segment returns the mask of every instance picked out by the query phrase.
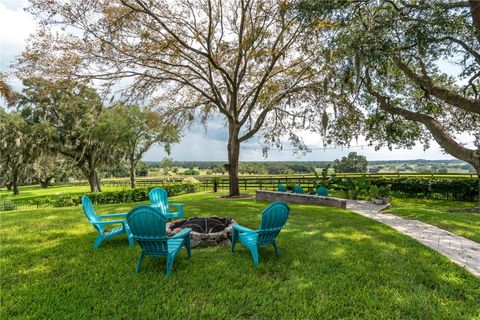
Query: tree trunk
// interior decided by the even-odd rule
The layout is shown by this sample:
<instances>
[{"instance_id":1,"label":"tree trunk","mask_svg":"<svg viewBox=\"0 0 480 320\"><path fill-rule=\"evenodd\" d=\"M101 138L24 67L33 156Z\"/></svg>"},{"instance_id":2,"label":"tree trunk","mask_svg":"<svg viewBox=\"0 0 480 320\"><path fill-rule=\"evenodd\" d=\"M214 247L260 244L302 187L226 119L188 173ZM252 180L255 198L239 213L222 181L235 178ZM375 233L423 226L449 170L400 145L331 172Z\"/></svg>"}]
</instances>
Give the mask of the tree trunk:
<instances>
[{"instance_id":1,"label":"tree trunk","mask_svg":"<svg viewBox=\"0 0 480 320\"><path fill-rule=\"evenodd\" d=\"M13 195L15 196L19 195L18 180L18 175L19 177L18 171L19 170L15 169L13 170L12 171L12 179L11 184L12 182Z\"/></svg>"},{"instance_id":2,"label":"tree trunk","mask_svg":"<svg viewBox=\"0 0 480 320\"><path fill-rule=\"evenodd\" d=\"M50 185L50 181L54 178L52 177L47 177L43 179L38 179L39 184L40 182L41 188L47 189Z\"/></svg>"},{"instance_id":3,"label":"tree trunk","mask_svg":"<svg viewBox=\"0 0 480 320\"><path fill-rule=\"evenodd\" d=\"M229 183L229 196L236 196L240 195L239 188L238 171L238 167L240 148L240 143L238 138L239 128L235 124L229 123L229 140L227 148L228 150L228 159L229 165L228 163Z\"/></svg>"},{"instance_id":4,"label":"tree trunk","mask_svg":"<svg viewBox=\"0 0 480 320\"><path fill-rule=\"evenodd\" d=\"M134 156L130 156L130 160L129 158L130 164L130 181L131 187L132 189L136 188L136 174L135 161L133 157Z\"/></svg>"},{"instance_id":5,"label":"tree trunk","mask_svg":"<svg viewBox=\"0 0 480 320\"><path fill-rule=\"evenodd\" d=\"M39 180L41 187L41 188L45 189L48 188L49 184L49 181L47 180L41 180L40 182Z\"/></svg>"},{"instance_id":6,"label":"tree trunk","mask_svg":"<svg viewBox=\"0 0 480 320\"><path fill-rule=\"evenodd\" d=\"M99 192L101 191L100 184L97 173L95 169L90 169L86 170L81 170L83 171L85 176L89 183L91 193L92 192Z\"/></svg>"},{"instance_id":7,"label":"tree trunk","mask_svg":"<svg viewBox=\"0 0 480 320\"><path fill-rule=\"evenodd\" d=\"M478 203L480 208L480 160L479 163L475 166L474 167L476 171L478 179L478 187L479 191L478 196ZM480 150L478 150L477 153L478 158L480 158Z\"/></svg>"},{"instance_id":8,"label":"tree trunk","mask_svg":"<svg viewBox=\"0 0 480 320\"><path fill-rule=\"evenodd\" d=\"M98 176L98 175L95 169L93 169L94 173L94 176L95 182L98 192L101 192L100 179Z\"/></svg>"}]
</instances>

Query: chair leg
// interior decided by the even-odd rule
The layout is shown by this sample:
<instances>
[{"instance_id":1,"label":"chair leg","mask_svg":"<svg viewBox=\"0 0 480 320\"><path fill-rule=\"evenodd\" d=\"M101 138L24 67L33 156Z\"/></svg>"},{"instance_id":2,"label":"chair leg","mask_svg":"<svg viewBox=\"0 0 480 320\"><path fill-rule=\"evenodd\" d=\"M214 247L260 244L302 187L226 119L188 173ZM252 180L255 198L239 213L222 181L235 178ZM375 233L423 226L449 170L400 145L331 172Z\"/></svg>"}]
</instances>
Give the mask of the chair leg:
<instances>
[{"instance_id":1,"label":"chair leg","mask_svg":"<svg viewBox=\"0 0 480 320\"><path fill-rule=\"evenodd\" d=\"M257 266L258 268L259 262L258 248L256 246L254 247L250 247L248 248L250 251L252 255L252 259L256 267Z\"/></svg>"},{"instance_id":2,"label":"chair leg","mask_svg":"<svg viewBox=\"0 0 480 320\"><path fill-rule=\"evenodd\" d=\"M142 252L141 254L138 261L136 268L136 271L134 272L138 273L140 269L141 264L143 259L143 255L144 256Z\"/></svg>"},{"instance_id":3,"label":"chair leg","mask_svg":"<svg viewBox=\"0 0 480 320\"><path fill-rule=\"evenodd\" d=\"M231 252L234 252L236 241L238 237L238 231L236 231L234 230L232 234L231 245Z\"/></svg>"},{"instance_id":4,"label":"chair leg","mask_svg":"<svg viewBox=\"0 0 480 320\"><path fill-rule=\"evenodd\" d=\"M99 234L96 239L94 243L93 248L95 249L99 247L103 241L103 238L101 234Z\"/></svg>"},{"instance_id":5,"label":"chair leg","mask_svg":"<svg viewBox=\"0 0 480 320\"><path fill-rule=\"evenodd\" d=\"M128 237L128 239L130 247L134 247L134 246L135 240L134 242L133 236L129 235L127 235Z\"/></svg>"},{"instance_id":6,"label":"chair leg","mask_svg":"<svg viewBox=\"0 0 480 320\"><path fill-rule=\"evenodd\" d=\"M167 259L166 274L168 276L172 275L171 274L171 270L174 262L175 255L168 255Z\"/></svg>"},{"instance_id":7,"label":"chair leg","mask_svg":"<svg viewBox=\"0 0 480 320\"><path fill-rule=\"evenodd\" d=\"M274 248L275 252L277 256L280 256L280 253L277 245L275 241L272 243L272 244Z\"/></svg>"},{"instance_id":8,"label":"chair leg","mask_svg":"<svg viewBox=\"0 0 480 320\"><path fill-rule=\"evenodd\" d=\"M190 258L191 256L191 248L190 235L188 235L188 236L184 238L184 241L187 252L188 257Z\"/></svg>"},{"instance_id":9,"label":"chair leg","mask_svg":"<svg viewBox=\"0 0 480 320\"><path fill-rule=\"evenodd\" d=\"M127 238L129 242L130 247L134 247L134 245L135 241L127 224L125 222L124 225L125 232L127 236Z\"/></svg>"}]
</instances>

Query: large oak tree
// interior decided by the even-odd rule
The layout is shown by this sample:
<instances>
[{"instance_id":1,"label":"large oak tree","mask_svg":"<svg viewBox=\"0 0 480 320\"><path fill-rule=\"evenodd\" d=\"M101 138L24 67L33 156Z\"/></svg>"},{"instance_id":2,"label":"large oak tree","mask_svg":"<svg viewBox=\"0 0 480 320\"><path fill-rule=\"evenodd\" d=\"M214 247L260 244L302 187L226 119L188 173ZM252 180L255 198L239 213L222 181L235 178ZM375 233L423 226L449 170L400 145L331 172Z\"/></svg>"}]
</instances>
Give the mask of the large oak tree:
<instances>
[{"instance_id":1,"label":"large oak tree","mask_svg":"<svg viewBox=\"0 0 480 320\"><path fill-rule=\"evenodd\" d=\"M329 79L330 94L335 97L342 111L341 117L330 126L332 140L338 143L346 143L362 134L377 147L386 146L412 147L419 140L427 147L432 138L448 153L473 165L480 178L480 1L412 1L408 0L324 1L308 0L301 2L300 6L306 16L330 20L335 26L329 37L331 50L332 62ZM474 139L474 148L464 145Z\"/></svg>"},{"instance_id":2,"label":"large oak tree","mask_svg":"<svg viewBox=\"0 0 480 320\"><path fill-rule=\"evenodd\" d=\"M156 103L164 116L184 124L206 120L215 113L224 119L228 134L228 167L230 182L230 195L239 195L238 166L241 143L257 136L262 142L277 143L281 137L288 137L296 145L302 145L302 140L296 133L296 129L308 126L310 121L323 114L323 107L316 104L307 106L301 102L311 98L305 93L321 72L314 67L315 50L305 47L304 31L308 26L296 12L291 10L291 1L271 0L191 0L165 1L142 0L32 0L29 10L39 21L41 28L32 38L18 65L21 76L38 75L52 77L102 81L107 87L123 79L124 93L135 99L146 98ZM320 30L325 26L316 20L315 29Z\"/></svg>"}]
</instances>

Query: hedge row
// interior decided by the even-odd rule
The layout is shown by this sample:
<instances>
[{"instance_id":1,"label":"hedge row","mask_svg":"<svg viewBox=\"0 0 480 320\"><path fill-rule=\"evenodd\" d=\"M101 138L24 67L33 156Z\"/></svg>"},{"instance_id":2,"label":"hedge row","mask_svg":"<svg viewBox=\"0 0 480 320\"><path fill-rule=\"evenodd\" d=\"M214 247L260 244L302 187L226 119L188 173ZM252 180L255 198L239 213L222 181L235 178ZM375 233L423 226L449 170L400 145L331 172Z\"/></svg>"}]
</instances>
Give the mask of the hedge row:
<instances>
[{"instance_id":1,"label":"hedge row","mask_svg":"<svg viewBox=\"0 0 480 320\"><path fill-rule=\"evenodd\" d=\"M461 178L455 179L433 178L387 178L371 179L372 183L378 186L390 186L392 194L399 197L425 198L434 199L454 200L463 201L478 201L480 184L480 180L476 178Z\"/></svg>"},{"instance_id":2,"label":"hedge row","mask_svg":"<svg viewBox=\"0 0 480 320\"><path fill-rule=\"evenodd\" d=\"M148 200L148 194L150 190L154 188L154 186L149 187L116 191L112 191L96 193L87 193L94 204L113 204L122 203L139 202ZM37 205L48 207L66 207L80 205L82 195L78 195L66 194L67 195L62 195L35 200ZM190 183L173 183L160 186L166 190L169 196L173 196L185 193L192 193L197 191L198 184Z\"/></svg>"}]
</instances>

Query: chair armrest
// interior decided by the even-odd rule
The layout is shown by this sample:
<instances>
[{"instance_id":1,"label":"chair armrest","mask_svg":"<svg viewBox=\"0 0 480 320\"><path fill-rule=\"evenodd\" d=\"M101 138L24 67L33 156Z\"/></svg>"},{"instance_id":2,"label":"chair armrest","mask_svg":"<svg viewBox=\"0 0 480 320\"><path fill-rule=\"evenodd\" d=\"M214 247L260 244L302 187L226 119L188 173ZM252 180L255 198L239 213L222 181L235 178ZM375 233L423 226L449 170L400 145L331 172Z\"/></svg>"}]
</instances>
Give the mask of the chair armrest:
<instances>
[{"instance_id":1,"label":"chair armrest","mask_svg":"<svg viewBox=\"0 0 480 320\"><path fill-rule=\"evenodd\" d=\"M110 220L108 221L99 221L92 223L95 224L104 225L120 223L123 224L127 221L123 220Z\"/></svg>"},{"instance_id":2,"label":"chair armrest","mask_svg":"<svg viewBox=\"0 0 480 320\"><path fill-rule=\"evenodd\" d=\"M190 228L186 228L182 230L182 231L171 237L168 238L171 239L183 238L190 235L190 232L193 230Z\"/></svg>"},{"instance_id":3,"label":"chair armrest","mask_svg":"<svg viewBox=\"0 0 480 320\"><path fill-rule=\"evenodd\" d=\"M169 205L175 206L181 208L179 207L183 207L183 204L181 203L177 203L169 202Z\"/></svg>"},{"instance_id":4,"label":"chair armrest","mask_svg":"<svg viewBox=\"0 0 480 320\"><path fill-rule=\"evenodd\" d=\"M99 215L98 218L102 219L118 217L125 217L129 214L127 213L117 213L115 214L109 214Z\"/></svg>"},{"instance_id":5,"label":"chair armrest","mask_svg":"<svg viewBox=\"0 0 480 320\"><path fill-rule=\"evenodd\" d=\"M233 230L241 232L255 233L258 231L250 229L246 227L242 226L238 224L235 224L232 226Z\"/></svg>"}]
</instances>

